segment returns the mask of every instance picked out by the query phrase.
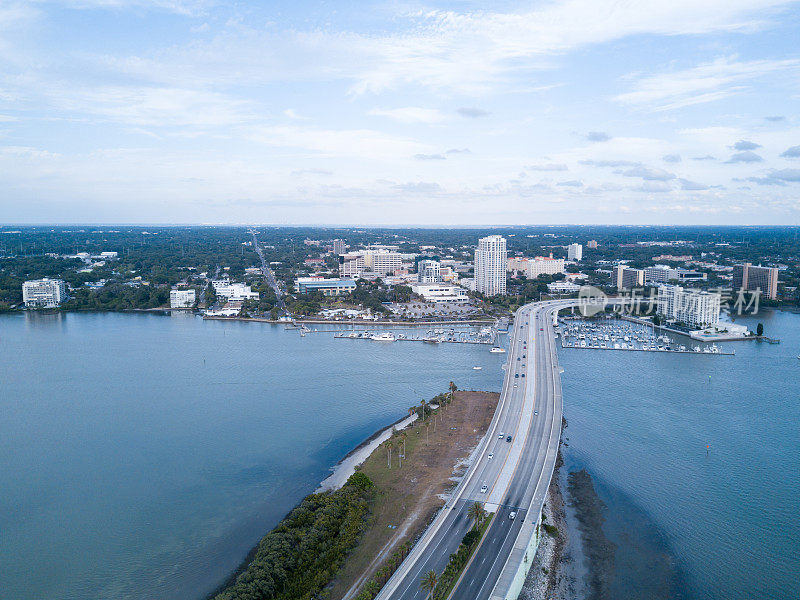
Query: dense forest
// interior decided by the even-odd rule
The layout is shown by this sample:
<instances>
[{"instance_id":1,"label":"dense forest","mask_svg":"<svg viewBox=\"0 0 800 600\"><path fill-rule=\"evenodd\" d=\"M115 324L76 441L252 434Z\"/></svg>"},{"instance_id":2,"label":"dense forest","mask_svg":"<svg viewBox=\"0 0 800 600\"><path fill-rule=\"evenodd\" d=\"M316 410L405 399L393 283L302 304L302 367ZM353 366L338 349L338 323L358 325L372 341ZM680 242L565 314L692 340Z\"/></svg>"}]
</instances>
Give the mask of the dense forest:
<instances>
[{"instance_id":1,"label":"dense forest","mask_svg":"<svg viewBox=\"0 0 800 600\"><path fill-rule=\"evenodd\" d=\"M374 484L365 474L357 472L337 491L310 495L259 542L253 559L232 585L217 595L214 600L309 600L320 597L326 585L332 580L350 550L356 545L364 531L374 493Z\"/></svg>"}]
</instances>

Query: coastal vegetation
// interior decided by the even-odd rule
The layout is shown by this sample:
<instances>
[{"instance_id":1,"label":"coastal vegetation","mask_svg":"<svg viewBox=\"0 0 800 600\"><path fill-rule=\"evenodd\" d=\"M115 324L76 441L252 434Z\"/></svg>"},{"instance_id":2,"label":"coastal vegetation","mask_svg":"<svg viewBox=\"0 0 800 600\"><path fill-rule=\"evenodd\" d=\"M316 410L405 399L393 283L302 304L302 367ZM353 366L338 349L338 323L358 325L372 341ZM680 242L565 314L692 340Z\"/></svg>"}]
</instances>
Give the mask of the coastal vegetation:
<instances>
[{"instance_id":1,"label":"coastal vegetation","mask_svg":"<svg viewBox=\"0 0 800 600\"><path fill-rule=\"evenodd\" d=\"M373 482L363 472L357 472L351 476L343 487L336 491L309 495L273 530L262 539L256 550L254 558L232 586L215 596L215 600L258 600L267 598L279 600L292 600L318 598L340 567L349 551L355 546L363 533L375 494Z\"/></svg>"},{"instance_id":2,"label":"coastal vegetation","mask_svg":"<svg viewBox=\"0 0 800 600\"><path fill-rule=\"evenodd\" d=\"M412 413L424 405L425 421L419 419L410 427L396 433L372 452L359 469L375 483L375 497L366 531L357 547L353 550L330 588L330 598L335 600L346 595L357 600L372 600L399 566L415 541L444 503L441 496L452 489L454 470L480 440L488 427L497 402L498 394L455 391L453 403L443 402L451 393L445 393L411 408ZM434 419L438 424L434 432ZM391 468L387 461L391 457Z\"/></svg>"},{"instance_id":3,"label":"coastal vegetation","mask_svg":"<svg viewBox=\"0 0 800 600\"><path fill-rule=\"evenodd\" d=\"M450 594L468 563L470 558L480 542L491 521L481 503L475 501L469 508L468 516L473 520L473 526L464 536L457 550L450 555L448 563L440 576L436 576L435 572L430 572L424 576L421 582L421 588L429 591L429 599L434 600L445 600Z\"/></svg>"}]
</instances>

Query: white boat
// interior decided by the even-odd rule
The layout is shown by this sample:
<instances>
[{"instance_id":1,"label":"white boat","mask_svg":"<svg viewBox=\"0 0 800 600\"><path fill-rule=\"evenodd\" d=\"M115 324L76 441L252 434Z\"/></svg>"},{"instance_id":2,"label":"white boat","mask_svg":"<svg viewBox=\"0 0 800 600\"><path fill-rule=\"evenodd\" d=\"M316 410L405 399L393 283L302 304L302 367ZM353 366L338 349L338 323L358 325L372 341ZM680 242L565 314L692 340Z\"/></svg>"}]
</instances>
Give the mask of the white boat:
<instances>
[{"instance_id":1,"label":"white boat","mask_svg":"<svg viewBox=\"0 0 800 600\"><path fill-rule=\"evenodd\" d=\"M499 347L495 346L496 347L491 348L490 353L504 353L507 351L503 348Z\"/></svg>"},{"instance_id":2,"label":"white boat","mask_svg":"<svg viewBox=\"0 0 800 600\"><path fill-rule=\"evenodd\" d=\"M473 370L482 370L482 367L480 366L473 366Z\"/></svg>"},{"instance_id":3,"label":"white boat","mask_svg":"<svg viewBox=\"0 0 800 600\"><path fill-rule=\"evenodd\" d=\"M441 339L437 337L425 337L421 340L425 343L437 344L441 343Z\"/></svg>"},{"instance_id":4,"label":"white boat","mask_svg":"<svg viewBox=\"0 0 800 600\"><path fill-rule=\"evenodd\" d=\"M372 335L370 339L374 341L379 341L394 342L396 338L392 332L384 332L384 333Z\"/></svg>"}]
</instances>

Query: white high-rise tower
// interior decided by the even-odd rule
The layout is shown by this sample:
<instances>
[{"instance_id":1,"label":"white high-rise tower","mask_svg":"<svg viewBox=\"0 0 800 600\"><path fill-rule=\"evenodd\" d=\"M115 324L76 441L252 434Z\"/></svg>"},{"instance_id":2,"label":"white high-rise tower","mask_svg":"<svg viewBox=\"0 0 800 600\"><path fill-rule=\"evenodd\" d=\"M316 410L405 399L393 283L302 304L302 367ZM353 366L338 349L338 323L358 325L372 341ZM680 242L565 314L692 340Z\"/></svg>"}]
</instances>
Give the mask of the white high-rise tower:
<instances>
[{"instance_id":1,"label":"white high-rise tower","mask_svg":"<svg viewBox=\"0 0 800 600\"><path fill-rule=\"evenodd\" d=\"M498 235L494 235L479 239L477 249L475 253L475 290L487 296L506 295L507 250L506 239Z\"/></svg>"}]
</instances>

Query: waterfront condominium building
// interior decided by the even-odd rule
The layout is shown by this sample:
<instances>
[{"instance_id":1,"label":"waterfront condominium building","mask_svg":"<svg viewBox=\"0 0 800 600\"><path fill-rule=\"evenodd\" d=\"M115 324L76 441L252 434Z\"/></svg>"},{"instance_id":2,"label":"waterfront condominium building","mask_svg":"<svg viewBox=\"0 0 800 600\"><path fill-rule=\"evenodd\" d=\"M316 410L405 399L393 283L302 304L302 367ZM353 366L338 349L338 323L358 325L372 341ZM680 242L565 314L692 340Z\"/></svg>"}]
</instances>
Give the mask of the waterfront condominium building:
<instances>
[{"instance_id":1,"label":"waterfront condominium building","mask_svg":"<svg viewBox=\"0 0 800 600\"><path fill-rule=\"evenodd\" d=\"M418 275L417 277L418 283L426 284L442 282L441 264L437 261L433 260L423 260L418 263Z\"/></svg>"},{"instance_id":2,"label":"waterfront condominium building","mask_svg":"<svg viewBox=\"0 0 800 600\"><path fill-rule=\"evenodd\" d=\"M506 291L507 250L506 239L499 235L492 235L479 239L475 256L475 290L487 296L505 295Z\"/></svg>"},{"instance_id":3,"label":"waterfront condominium building","mask_svg":"<svg viewBox=\"0 0 800 600\"><path fill-rule=\"evenodd\" d=\"M630 268L625 265L617 265L614 270L613 285L619 290L629 290L635 288L640 288L644 286L645 282L645 271L641 269L636 269Z\"/></svg>"},{"instance_id":4,"label":"waterfront condominium building","mask_svg":"<svg viewBox=\"0 0 800 600\"><path fill-rule=\"evenodd\" d=\"M657 312L668 319L681 322L691 326L704 327L718 323L721 303L721 297L719 293L688 289L678 286L662 285L658 287L657 302Z\"/></svg>"},{"instance_id":5,"label":"waterfront condominium building","mask_svg":"<svg viewBox=\"0 0 800 600\"><path fill-rule=\"evenodd\" d=\"M66 288L63 280L43 278L44 279L25 281L23 284L22 289L24 305L29 308L53 308L59 306L66 298Z\"/></svg>"},{"instance_id":6,"label":"waterfront condominium building","mask_svg":"<svg viewBox=\"0 0 800 600\"><path fill-rule=\"evenodd\" d=\"M572 243L567 248L568 256L568 260L573 261L578 261L582 260L582 245L577 243Z\"/></svg>"},{"instance_id":7,"label":"waterfront condominium building","mask_svg":"<svg viewBox=\"0 0 800 600\"><path fill-rule=\"evenodd\" d=\"M194 289L172 289L170 292L170 308L190 308L194 306L196 298L196 293Z\"/></svg>"},{"instance_id":8,"label":"waterfront condominium building","mask_svg":"<svg viewBox=\"0 0 800 600\"><path fill-rule=\"evenodd\" d=\"M734 266L732 283L734 292L741 290L748 290L753 291L760 290L763 295L771 300L777 298L778 269L773 267L754 266L750 263Z\"/></svg>"}]
</instances>

